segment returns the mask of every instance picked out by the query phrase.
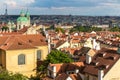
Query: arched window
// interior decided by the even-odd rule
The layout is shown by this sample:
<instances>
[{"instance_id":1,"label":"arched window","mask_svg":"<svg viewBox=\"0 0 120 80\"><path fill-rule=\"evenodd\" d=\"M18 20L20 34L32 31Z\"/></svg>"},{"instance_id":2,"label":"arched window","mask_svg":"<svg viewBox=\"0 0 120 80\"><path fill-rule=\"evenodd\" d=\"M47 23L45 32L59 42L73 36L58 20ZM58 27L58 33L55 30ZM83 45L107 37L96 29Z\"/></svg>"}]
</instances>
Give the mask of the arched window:
<instances>
[{"instance_id":1,"label":"arched window","mask_svg":"<svg viewBox=\"0 0 120 80\"><path fill-rule=\"evenodd\" d=\"M37 60L41 60L41 50L37 50Z\"/></svg>"},{"instance_id":2,"label":"arched window","mask_svg":"<svg viewBox=\"0 0 120 80\"><path fill-rule=\"evenodd\" d=\"M22 65L25 64L25 55L24 54L20 54L19 56L18 54L18 65Z\"/></svg>"}]
</instances>

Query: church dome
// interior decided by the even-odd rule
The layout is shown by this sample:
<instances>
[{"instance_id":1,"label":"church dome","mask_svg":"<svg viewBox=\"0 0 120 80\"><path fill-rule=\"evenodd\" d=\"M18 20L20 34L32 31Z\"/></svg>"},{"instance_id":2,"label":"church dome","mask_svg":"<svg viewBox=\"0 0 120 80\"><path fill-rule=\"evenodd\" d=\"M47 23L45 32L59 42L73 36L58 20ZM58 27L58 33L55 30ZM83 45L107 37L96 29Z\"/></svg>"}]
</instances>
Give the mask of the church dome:
<instances>
[{"instance_id":1,"label":"church dome","mask_svg":"<svg viewBox=\"0 0 120 80\"><path fill-rule=\"evenodd\" d=\"M18 21L23 22L27 22L29 20L25 17L18 17L17 22L20 22Z\"/></svg>"}]
</instances>

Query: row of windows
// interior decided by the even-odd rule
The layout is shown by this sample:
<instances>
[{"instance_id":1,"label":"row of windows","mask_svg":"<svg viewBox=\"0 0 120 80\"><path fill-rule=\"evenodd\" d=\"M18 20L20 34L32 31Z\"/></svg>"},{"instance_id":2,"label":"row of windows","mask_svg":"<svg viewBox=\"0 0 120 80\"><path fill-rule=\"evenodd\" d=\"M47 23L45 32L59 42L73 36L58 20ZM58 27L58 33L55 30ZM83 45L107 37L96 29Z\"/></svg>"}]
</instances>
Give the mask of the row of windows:
<instances>
[{"instance_id":1,"label":"row of windows","mask_svg":"<svg viewBox=\"0 0 120 80\"><path fill-rule=\"evenodd\" d=\"M24 54L20 54L19 56L18 54L18 65L22 65L25 64L25 55ZM37 53L37 60L40 60L41 58L41 50L38 50Z\"/></svg>"}]
</instances>

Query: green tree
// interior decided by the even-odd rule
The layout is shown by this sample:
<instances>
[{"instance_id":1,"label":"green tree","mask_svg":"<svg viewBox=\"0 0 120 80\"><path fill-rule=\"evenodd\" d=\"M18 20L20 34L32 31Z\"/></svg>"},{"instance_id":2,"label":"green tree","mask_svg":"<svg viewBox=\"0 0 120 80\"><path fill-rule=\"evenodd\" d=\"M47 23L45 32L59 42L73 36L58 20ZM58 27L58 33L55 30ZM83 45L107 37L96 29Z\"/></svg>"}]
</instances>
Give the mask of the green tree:
<instances>
[{"instance_id":1,"label":"green tree","mask_svg":"<svg viewBox=\"0 0 120 80\"><path fill-rule=\"evenodd\" d=\"M55 28L56 33L57 32L61 32L64 33L65 32L64 29L57 27L59 28Z\"/></svg>"},{"instance_id":2,"label":"green tree","mask_svg":"<svg viewBox=\"0 0 120 80\"><path fill-rule=\"evenodd\" d=\"M103 29L101 28L94 27L84 26L75 26L74 28L70 29L70 33L77 31L78 32L86 32L97 31L101 31Z\"/></svg>"},{"instance_id":3,"label":"green tree","mask_svg":"<svg viewBox=\"0 0 120 80\"><path fill-rule=\"evenodd\" d=\"M117 27L114 27L110 28L110 31L115 32L116 31L120 31L119 27L115 26Z\"/></svg>"},{"instance_id":4,"label":"green tree","mask_svg":"<svg viewBox=\"0 0 120 80\"><path fill-rule=\"evenodd\" d=\"M69 57L69 55L60 51L56 50L52 50L50 53L50 55L49 53L46 59L47 60L44 60L43 64L38 67L38 75L40 78L44 78L42 77L46 76L47 72L47 68L49 63L54 63L52 64L57 63L69 63L74 61Z\"/></svg>"},{"instance_id":5,"label":"green tree","mask_svg":"<svg viewBox=\"0 0 120 80\"><path fill-rule=\"evenodd\" d=\"M83 32L85 31L85 27L81 26L76 26L74 27L76 31Z\"/></svg>"},{"instance_id":6,"label":"green tree","mask_svg":"<svg viewBox=\"0 0 120 80\"><path fill-rule=\"evenodd\" d=\"M23 75L18 73L14 74L13 73L8 71L1 68L0 69L0 80L27 80L29 79L25 76L23 76Z\"/></svg>"},{"instance_id":7,"label":"green tree","mask_svg":"<svg viewBox=\"0 0 120 80\"><path fill-rule=\"evenodd\" d=\"M103 29L101 28L96 27L92 27L91 26L90 31L101 31Z\"/></svg>"},{"instance_id":8,"label":"green tree","mask_svg":"<svg viewBox=\"0 0 120 80\"><path fill-rule=\"evenodd\" d=\"M56 29L55 28L54 24L53 26L52 24L49 29L52 30Z\"/></svg>"},{"instance_id":9,"label":"green tree","mask_svg":"<svg viewBox=\"0 0 120 80\"><path fill-rule=\"evenodd\" d=\"M54 64L55 63L69 63L73 61L69 56L69 55L60 51L56 50L52 50L50 53L49 55L48 53L47 60L47 61Z\"/></svg>"},{"instance_id":10,"label":"green tree","mask_svg":"<svg viewBox=\"0 0 120 80\"><path fill-rule=\"evenodd\" d=\"M72 29L71 28L69 32L71 32L69 33L76 32L76 30L77 29L73 28Z\"/></svg>"},{"instance_id":11,"label":"green tree","mask_svg":"<svg viewBox=\"0 0 120 80\"><path fill-rule=\"evenodd\" d=\"M85 30L86 29L82 26L75 26L74 28L70 29L70 33L75 32L84 32Z\"/></svg>"},{"instance_id":12,"label":"green tree","mask_svg":"<svg viewBox=\"0 0 120 80\"><path fill-rule=\"evenodd\" d=\"M3 30L7 31L8 29L8 27L4 26L3 25L2 30Z\"/></svg>"},{"instance_id":13,"label":"green tree","mask_svg":"<svg viewBox=\"0 0 120 80\"><path fill-rule=\"evenodd\" d=\"M10 80L28 80L28 78L27 77L22 75L22 74L17 73L12 75L12 79Z\"/></svg>"},{"instance_id":14,"label":"green tree","mask_svg":"<svg viewBox=\"0 0 120 80\"><path fill-rule=\"evenodd\" d=\"M46 60L44 60L42 64L43 65L40 65L37 69L38 73L37 71L37 75L36 78L41 78L45 77L47 73L47 69L49 62Z\"/></svg>"}]
</instances>

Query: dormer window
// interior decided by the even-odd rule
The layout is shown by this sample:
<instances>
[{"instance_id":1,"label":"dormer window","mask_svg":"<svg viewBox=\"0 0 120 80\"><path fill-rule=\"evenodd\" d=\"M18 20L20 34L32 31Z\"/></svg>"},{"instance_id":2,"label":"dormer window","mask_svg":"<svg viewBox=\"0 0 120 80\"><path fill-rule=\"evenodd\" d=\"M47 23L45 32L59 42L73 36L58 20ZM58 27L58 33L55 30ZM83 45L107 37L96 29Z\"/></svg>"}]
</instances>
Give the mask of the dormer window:
<instances>
[{"instance_id":1,"label":"dormer window","mask_svg":"<svg viewBox=\"0 0 120 80\"><path fill-rule=\"evenodd\" d=\"M107 59L114 60L117 58L115 56L111 56Z\"/></svg>"},{"instance_id":2,"label":"dormer window","mask_svg":"<svg viewBox=\"0 0 120 80\"><path fill-rule=\"evenodd\" d=\"M103 58L106 54L107 53L103 53Z\"/></svg>"},{"instance_id":3,"label":"dormer window","mask_svg":"<svg viewBox=\"0 0 120 80\"><path fill-rule=\"evenodd\" d=\"M95 66L96 66L100 63L98 62L92 62L91 64Z\"/></svg>"},{"instance_id":4,"label":"dormer window","mask_svg":"<svg viewBox=\"0 0 120 80\"><path fill-rule=\"evenodd\" d=\"M6 43L3 45L6 46L8 44Z\"/></svg>"},{"instance_id":5,"label":"dormer window","mask_svg":"<svg viewBox=\"0 0 120 80\"><path fill-rule=\"evenodd\" d=\"M29 43L32 43L34 41L30 40L29 39Z\"/></svg>"},{"instance_id":6,"label":"dormer window","mask_svg":"<svg viewBox=\"0 0 120 80\"><path fill-rule=\"evenodd\" d=\"M22 43L18 42L18 45L22 45Z\"/></svg>"},{"instance_id":7,"label":"dormer window","mask_svg":"<svg viewBox=\"0 0 120 80\"><path fill-rule=\"evenodd\" d=\"M105 53L101 53L100 52L99 57L103 57L107 54Z\"/></svg>"},{"instance_id":8,"label":"dormer window","mask_svg":"<svg viewBox=\"0 0 120 80\"><path fill-rule=\"evenodd\" d=\"M105 69L107 69L109 66L110 65L105 65Z\"/></svg>"},{"instance_id":9,"label":"dormer window","mask_svg":"<svg viewBox=\"0 0 120 80\"><path fill-rule=\"evenodd\" d=\"M41 39L39 40L42 42L45 40Z\"/></svg>"},{"instance_id":10,"label":"dormer window","mask_svg":"<svg viewBox=\"0 0 120 80\"><path fill-rule=\"evenodd\" d=\"M108 65L103 65L99 66L99 68L104 69L108 69L109 65L107 64Z\"/></svg>"},{"instance_id":11,"label":"dormer window","mask_svg":"<svg viewBox=\"0 0 120 80\"><path fill-rule=\"evenodd\" d=\"M67 74L74 74L76 72L72 71L67 71Z\"/></svg>"}]
</instances>

